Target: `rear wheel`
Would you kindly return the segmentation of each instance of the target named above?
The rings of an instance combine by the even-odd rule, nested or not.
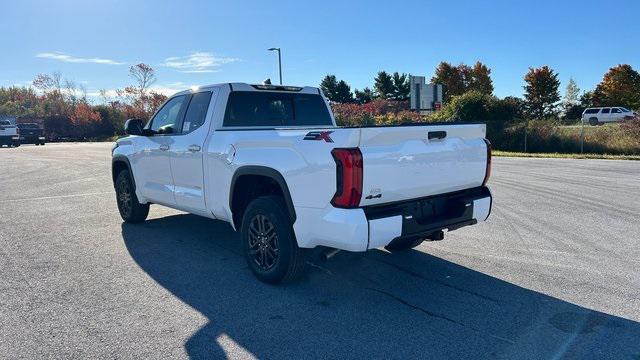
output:
[[[395,252],[399,251],[408,250],[416,247],[420,245],[424,240],[420,238],[399,238],[394,240],[385,247],[385,249],[391,252]]]
[[[293,281],[299,278],[304,272],[306,264],[306,257],[303,250],[298,247],[290,219],[286,211],[286,207],[282,198],[278,196],[264,196],[253,200],[248,206],[243,216],[241,228],[241,235],[245,257],[249,267],[255,276],[261,281],[273,284]]]
[[[138,223],[142,222],[147,218],[149,210],[149,204],[141,204],[139,203],[133,187],[133,181],[128,170],[121,170],[116,179],[116,193],[118,209],[123,220],[128,223]]]

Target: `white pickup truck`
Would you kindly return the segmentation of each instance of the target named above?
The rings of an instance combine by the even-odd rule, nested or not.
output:
[[[8,148],[12,146],[16,147],[20,146],[20,139],[18,133],[17,127],[8,120],[0,120],[0,148],[5,144]]]
[[[250,268],[259,280],[271,283],[293,280],[303,272],[309,250],[315,248],[332,255],[336,250],[361,251],[383,247],[393,251],[415,247],[425,240],[442,240],[444,232],[485,221],[491,212],[492,198],[486,184],[490,175],[491,152],[483,124],[437,124],[379,127],[337,127],[328,102],[318,88],[235,83],[207,86],[174,94],[146,123],[139,119],[128,120],[124,128],[129,136],[117,140],[112,152],[112,172],[119,212],[126,223],[144,222],[152,203],[227,222],[240,233],[244,253]]]

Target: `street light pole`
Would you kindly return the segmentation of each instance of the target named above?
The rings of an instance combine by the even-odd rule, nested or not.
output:
[[[279,75],[279,82],[281,86],[282,84],[282,75],[281,56],[281,49],[279,48],[270,48],[267,50],[272,51],[277,51],[278,53],[278,57]]]

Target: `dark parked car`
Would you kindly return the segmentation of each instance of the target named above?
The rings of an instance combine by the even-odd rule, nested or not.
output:
[[[17,125],[19,132],[20,141],[22,144],[26,144],[45,145],[45,141],[44,130],[40,128],[38,124],[32,123],[25,123],[23,124],[19,124]]]

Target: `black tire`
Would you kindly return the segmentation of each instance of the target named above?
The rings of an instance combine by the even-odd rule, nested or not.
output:
[[[15,143],[13,144],[12,145],[12,146],[17,148],[18,147],[22,144],[18,143]]]
[[[119,211],[123,220],[128,223],[138,223],[142,222],[147,218],[149,211],[149,204],[140,204],[134,190],[132,179],[128,170],[121,170],[116,179],[115,187],[116,191],[116,198]]]
[[[299,248],[295,236],[290,219],[286,211],[286,207],[282,198],[278,196],[265,196],[254,199],[248,206],[243,216],[241,228],[241,236],[245,257],[249,267],[255,276],[261,281],[272,284],[284,282],[289,282],[299,279],[304,272],[306,265],[306,256],[305,251]]]
[[[385,249],[391,252],[395,252],[407,250],[414,248],[420,245],[424,240],[420,238],[399,238],[394,240],[385,247]]]
[[[589,119],[589,124],[593,126],[595,126],[599,124],[599,122],[597,118],[593,117]]]

